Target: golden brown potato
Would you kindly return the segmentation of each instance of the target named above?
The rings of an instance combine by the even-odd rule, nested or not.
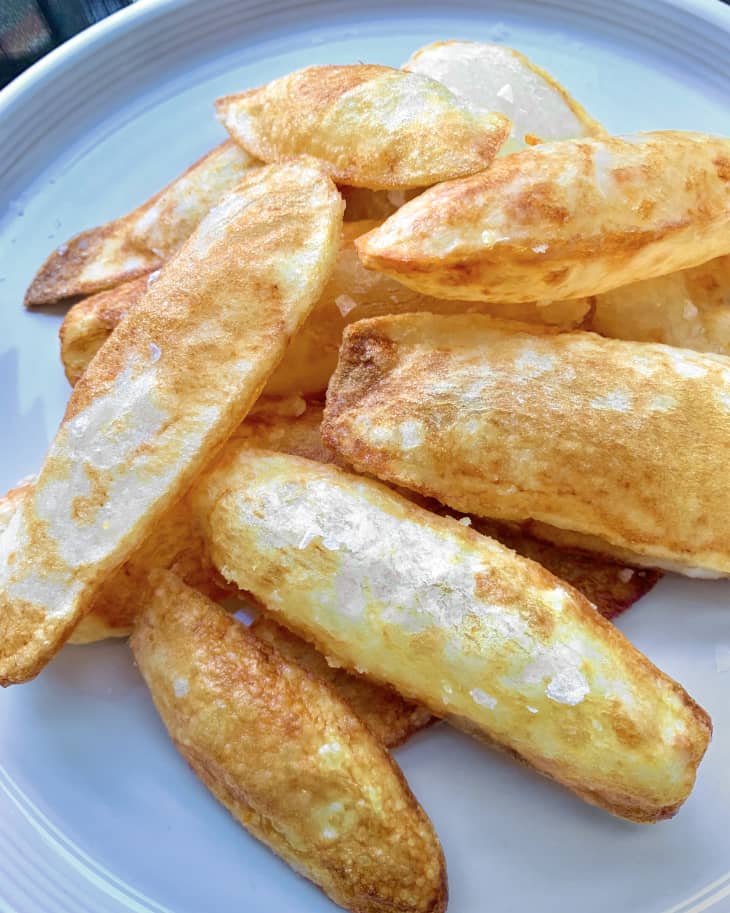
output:
[[[131,228],[131,241],[140,248],[151,251],[166,260],[180,248],[211,209],[218,204],[229,191],[233,189],[248,172],[263,163],[249,155],[234,142],[228,140],[218,146],[159,194],[137,210]]]
[[[150,272],[155,269],[185,241],[207,213],[257,162],[228,140],[199,160],[164,189],[127,215],[101,226],[84,231],[56,249],[49,257],[36,275],[26,294],[25,305],[29,307],[51,303],[73,296],[93,294]]]
[[[524,326],[521,331],[478,315],[447,317],[416,314],[361,322],[347,329],[337,371],[329,386],[323,433],[325,444],[358,469],[435,498],[457,510],[509,521],[533,520],[598,538],[623,551],[598,547],[628,560],[693,575],[722,576],[730,573],[730,521],[724,508],[727,488],[725,450],[730,444],[730,363],[723,358],[658,345],[611,340],[583,332],[557,334]],[[588,540],[570,544],[592,547]]]
[[[469,525],[483,535],[490,536],[521,555],[540,564],[554,575],[572,586],[588,599],[605,619],[612,620],[629,608],[653,588],[661,577],[661,572],[651,568],[633,566],[630,560],[619,562],[603,555],[581,550],[574,544],[561,546],[544,541],[515,526],[472,516]]]
[[[216,100],[217,117],[233,137],[250,154],[272,163],[304,152],[323,160],[332,178],[342,184],[376,190],[416,188],[480,171],[489,165],[509,134],[510,122],[503,115],[485,111],[475,115],[444,86],[426,77],[378,65],[361,64],[345,66],[313,66],[289,74],[259,88]]]
[[[23,499],[0,543],[0,683],[22,682],[35,675],[56,652],[91,605],[97,589],[133,552],[245,417],[284,354],[287,345],[319,297],[334,265],[342,223],[343,202],[323,169],[311,158],[253,170],[206,218],[102,348],[72,393],[66,413],[30,496]]]
[[[413,288],[438,297],[508,302],[559,300],[597,294],[626,284],[691,267],[730,251],[730,140],[697,134],[667,131],[620,138],[575,139],[541,145],[500,159],[488,171],[430,189],[402,207],[379,228],[358,239],[356,245],[366,267],[383,271]]]
[[[259,616],[250,627],[256,636],[270,645],[287,659],[301,666],[314,676],[324,681],[333,688],[385,747],[392,748],[402,744],[412,735],[434,721],[432,714],[423,706],[404,699],[390,687],[377,684],[358,674],[330,666],[324,656],[308,643],[266,616]]]
[[[500,151],[501,156],[540,142],[604,134],[604,130],[568,93],[551,75],[514,49],[498,44],[467,41],[438,41],[418,49],[404,65],[403,69],[431,77],[442,83],[475,113],[488,110],[501,112],[510,118],[512,125],[510,137]]]
[[[616,338],[663,343],[674,346],[730,356],[730,256],[724,256],[695,267],[658,278],[635,283],[596,296],[586,327],[603,335]]]
[[[709,718],[678,685],[657,669],[578,593],[539,566],[453,520],[426,511],[377,482],[301,458],[241,447],[228,449],[222,461],[195,488],[192,500],[214,564],[227,580],[252,593],[277,618],[343,666],[393,686],[405,696],[491,740],[595,804],[630,820],[649,822],[673,815],[688,795],[711,734]]]
[[[59,333],[62,361],[66,377],[72,386],[81,378],[91,360],[117,326],[127,315],[130,309],[146,292],[150,278],[155,276],[154,272],[121,284],[107,291],[100,292],[78,302],[69,309],[61,325]]]
[[[272,396],[309,395],[323,393],[335,367],[344,327],[356,320],[383,314],[426,310],[437,313],[486,312],[512,319],[571,328],[580,324],[590,309],[588,299],[561,301],[541,306],[533,304],[511,305],[494,305],[481,302],[445,301],[422,295],[383,274],[365,270],[354,249],[354,239],[378,223],[367,221],[345,224],[338,258],[332,275],[313,311],[291,343],[282,362],[267,383],[265,393]],[[69,382],[74,383],[116,325],[126,316],[135,296],[140,297],[147,288],[143,278],[80,302],[69,310],[61,328],[61,355]]]
[[[130,632],[139,604],[139,594],[151,569],[170,568],[189,585],[216,599],[222,596],[224,581],[214,571],[207,558],[199,530],[193,520],[186,496],[164,516],[153,532],[118,571],[106,580],[95,597],[91,611],[75,627],[69,639],[70,643],[86,643],[110,637],[124,637]],[[491,536],[519,553],[538,562],[582,592],[606,618],[611,618],[631,605],[653,586],[659,575],[653,570],[639,570],[566,547],[555,546],[500,524],[473,517],[470,524],[478,531]],[[261,398],[225,448],[242,443],[255,448],[279,451],[329,463],[334,456],[323,444],[320,433],[322,405],[293,398],[286,400]],[[406,705],[402,715],[385,713],[380,695],[367,695],[366,689],[379,691],[379,687],[359,677],[359,684],[353,686],[353,700],[357,700],[356,711],[362,714],[371,703],[388,726],[377,733],[386,744],[394,744],[404,725],[415,725],[421,718]],[[22,498],[35,481],[30,477],[0,499],[0,534],[6,529]],[[435,501],[424,505],[431,509],[443,510]],[[313,672],[317,661],[313,659],[308,667]],[[334,673],[337,681],[342,672]],[[306,644],[301,650],[312,650]]]
[[[183,496],[156,524],[154,530],[119,569],[106,579],[96,594],[90,611],[77,625],[69,638],[69,643],[87,643],[113,637],[125,637],[130,633],[139,608],[139,596],[152,569],[172,569],[187,584],[215,599],[223,596],[225,584],[208,561],[199,531],[193,519],[187,496]],[[245,422],[234,433],[235,441],[246,441],[249,445],[284,451],[327,462],[332,456],[322,443],[319,431],[323,408],[318,404],[307,404],[302,401],[262,398],[251,411]],[[30,476],[0,499],[0,535],[7,528],[23,497],[32,490],[34,479]]]
[[[261,641],[222,609],[186,586],[168,572],[156,572],[131,644],[138,665],[173,743],[205,784],[247,830],[277,853],[293,868],[320,886],[337,903],[355,913],[442,913],[447,901],[446,874],[442,850],[430,823],[389,754],[332,689]]]

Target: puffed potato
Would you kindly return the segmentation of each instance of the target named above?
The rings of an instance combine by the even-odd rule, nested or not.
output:
[[[333,179],[342,184],[376,190],[419,188],[486,169],[510,133],[510,121],[503,115],[491,112],[473,113],[446,88],[430,78],[379,65],[358,64],[342,66],[312,66],[289,74],[259,88],[221,98],[216,101],[217,117],[235,140],[251,155],[270,163],[305,153],[322,160]]]
[[[493,538],[522,556],[536,562],[581,593],[608,620],[615,619],[650,591],[662,577],[662,573],[654,568],[637,566],[630,553],[611,556],[611,548],[605,548],[597,553],[587,549],[576,541],[559,543],[540,537],[529,522],[522,526],[469,516],[469,526],[481,534]]]
[[[339,254],[333,273],[313,311],[291,343],[282,362],[266,384],[265,393],[271,396],[310,395],[323,393],[335,366],[344,328],[356,320],[383,314],[423,311],[448,314],[476,311],[512,319],[571,328],[579,325],[589,312],[589,299],[561,301],[539,306],[532,303],[519,305],[492,305],[488,303],[440,300],[414,291],[383,274],[365,270],[354,248],[355,239],[376,225],[373,221],[345,222]],[[146,290],[146,280],[140,279],[79,302],[68,311],[61,328],[61,356],[67,378],[73,384],[81,377],[87,365],[117,324],[127,315],[131,306]]]
[[[631,340],[657,342],[698,351],[713,352],[726,356],[730,355],[730,256],[723,256],[692,268],[654,279],[637,282],[594,297],[586,327],[606,336]]]
[[[92,294],[115,286],[156,269],[181,246],[211,208],[221,200],[257,162],[230,140],[208,153],[162,190],[130,213],[109,223],[82,232],[53,251],[35,276],[25,296],[25,306],[30,307],[52,303],[71,297]]]
[[[74,629],[69,639],[69,643],[86,643],[111,637],[124,637],[130,633],[139,605],[139,594],[150,571],[156,568],[170,568],[187,584],[215,599],[222,597],[224,582],[208,562],[199,529],[193,521],[187,495],[161,519],[154,531],[118,570],[105,581],[95,597],[91,610]],[[471,516],[469,523],[476,530],[497,539],[520,554],[536,561],[583,593],[606,618],[612,618],[630,606],[655,584],[660,575],[654,570],[641,570],[611,561],[568,547],[556,546],[504,525]],[[323,462],[331,462],[335,456],[322,442],[320,431],[323,410],[321,404],[297,399],[277,399],[261,398],[227,444],[226,448],[242,443],[255,448],[279,451]],[[369,707],[376,708],[367,721],[386,745],[396,744],[401,735],[421,722],[421,716],[404,701],[399,708],[393,702],[386,714],[382,695],[368,693],[378,687],[360,677],[350,692],[343,686],[342,692],[353,704],[360,715],[367,715]],[[0,534],[7,527],[21,500],[35,481],[31,476],[0,498]],[[298,642],[299,660],[313,672],[322,667],[317,654],[306,643]],[[293,636],[288,632],[277,645],[286,655]],[[332,670],[334,686],[345,672]],[[436,502],[429,502],[428,509],[440,509]],[[381,720],[379,727],[372,722],[376,717]]]
[[[442,83],[476,113],[486,110],[497,111],[509,117],[512,124],[510,137],[498,154],[504,155],[541,142],[604,134],[604,130],[549,73],[518,51],[500,44],[469,41],[438,41],[418,49],[402,67],[406,70],[428,76]]]
[[[326,684],[255,637],[242,623],[165,571],[154,572],[150,592],[141,596],[143,608],[131,641],[135,659],[172,741],[200,779],[243,826],[300,873],[315,882],[332,900],[354,913],[443,913],[447,899],[446,874],[442,850],[431,824],[389,754],[353,712]]]
[[[583,138],[545,144],[499,159],[485,172],[431,188],[398,210],[383,225],[358,239],[356,245],[366,267],[387,273],[418,291],[439,297],[500,302],[552,301],[598,294],[634,282],[686,269],[730,252],[730,140],[694,133],[667,131],[624,137]]]
[[[730,525],[725,508],[727,489],[725,450],[730,444],[730,362],[718,357],[660,345],[612,340],[584,332],[558,333],[496,322],[479,315],[446,317],[417,314],[360,321],[346,330],[338,368],[330,384],[322,431],[325,444],[358,469],[435,498],[458,510],[507,521],[536,521],[593,538],[569,543],[619,555],[624,560],[701,576],[723,576],[730,573]],[[621,550],[606,549],[595,538]]]
[[[690,792],[711,732],[710,720],[678,684],[658,670],[582,597],[543,568],[453,520],[435,515],[376,482],[302,458],[242,447],[228,449],[222,461],[194,487],[193,502],[213,562],[225,579],[252,593],[272,615],[341,665],[393,686],[403,695],[495,743],[591,802],[629,820],[649,822],[673,815]]]
[[[184,582],[214,599],[221,598],[225,593],[224,583],[209,563],[199,531],[194,521],[186,494],[164,514],[151,533],[120,568],[105,580],[94,597],[91,609],[78,623],[69,637],[69,643],[88,643],[108,638],[125,637],[130,633],[139,609],[139,596],[151,570],[156,569],[172,569]],[[263,397],[252,409],[247,418],[234,433],[233,439],[254,446],[286,452],[325,462],[332,459],[332,454],[323,446],[319,432],[323,408],[318,404],[307,404],[300,400],[280,400]],[[23,497],[31,493],[35,478],[28,477],[0,498],[0,535],[7,528]]]
[[[26,680],[39,672],[91,607],[99,586],[133,553],[245,417],[284,354],[287,345],[319,297],[334,265],[341,230],[343,203],[333,184],[316,160],[305,158],[252,171],[206,218],[95,357],[72,394],[60,428],[47,455],[31,495],[24,498],[0,541],[0,683],[9,684]]]

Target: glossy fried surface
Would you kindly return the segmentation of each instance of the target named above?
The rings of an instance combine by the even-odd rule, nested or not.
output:
[[[724,506],[729,488],[725,454],[730,443],[730,363],[719,357],[663,346],[606,339],[590,333],[553,333],[525,327],[520,331],[478,315],[447,317],[416,314],[362,321],[346,331],[338,369],[329,386],[323,433],[325,444],[358,469],[438,499],[459,511],[510,521],[533,520],[596,537],[640,557],[649,565],[717,577],[730,573],[730,526]]]
[[[551,141],[584,136],[599,135],[605,132],[553,77],[518,51],[500,44],[466,41],[438,41],[418,49],[404,65],[403,69],[431,77],[442,83],[476,113],[485,110],[498,111],[510,118],[513,127],[509,139],[500,151],[500,155],[508,154],[540,141]]]
[[[49,257],[36,275],[26,294],[25,304],[29,307],[51,303],[75,296],[92,294],[110,288],[156,269],[185,241],[207,213],[258,162],[228,140],[199,160],[156,195],[125,216],[101,226],[84,231],[56,249]]]
[[[587,299],[551,303],[541,306],[531,303],[516,305],[494,305],[482,302],[459,301],[439,299],[416,292],[384,274],[364,269],[355,249],[355,240],[375,225],[372,221],[345,223],[340,251],[333,273],[316,306],[291,345],[279,368],[269,381],[266,392],[272,395],[285,395],[293,393],[316,394],[324,392],[337,363],[337,358],[345,327],[358,320],[381,315],[424,311],[443,314],[471,312],[490,313],[504,318],[570,328],[578,325],[588,313],[589,303]]]
[[[137,211],[131,230],[131,241],[142,249],[151,251],[166,259],[176,252],[198,226],[204,217],[249,171],[263,163],[248,154],[232,141],[225,141],[201,159],[179,178]]]
[[[589,311],[589,299],[560,301],[538,306],[533,303],[517,305],[494,305],[478,302],[440,300],[414,291],[383,274],[365,270],[354,248],[355,239],[379,223],[371,221],[345,223],[339,253],[334,270],[315,307],[290,345],[282,362],[267,383],[265,390],[268,395],[316,394],[323,393],[335,368],[344,328],[353,321],[383,314],[422,311],[451,314],[469,311],[485,312],[511,319],[570,328],[579,325]],[[61,356],[67,376],[72,384],[80,377],[88,363],[114,328],[127,314],[131,305],[146,291],[146,280],[142,278],[79,302],[69,310],[61,328]]]
[[[97,589],[133,552],[245,417],[283,355],[287,345],[319,297],[333,267],[339,242],[343,204],[334,186],[314,159],[303,159],[252,171],[203,222],[101,349],[72,393],[63,422],[46,458],[31,497],[25,497],[0,541],[0,682],[7,684],[32,678],[58,649],[90,606]]]
[[[606,619],[612,620],[629,608],[653,588],[661,577],[661,571],[648,567],[636,567],[631,564],[630,559],[620,563],[607,556],[579,550],[575,544],[561,546],[540,539],[517,527],[512,527],[508,524],[472,517],[470,527],[483,535],[492,537],[524,557],[536,562],[583,594]]]
[[[634,283],[595,297],[587,327],[603,335],[616,338],[654,342],[730,356],[730,255],[716,258],[698,266],[655,279]]]
[[[266,616],[259,616],[250,627],[257,637],[274,647],[284,657],[299,664],[314,676],[328,683],[368,727],[382,745],[388,748],[396,747],[435,720],[432,714],[423,706],[406,700],[390,687],[377,684],[356,673],[330,666],[324,656],[307,642]]]
[[[336,903],[356,913],[439,913],[446,907],[446,876],[442,851],[431,825],[390,756],[362,722],[328,686],[260,640],[218,606],[188,588],[169,573],[158,572],[131,641],[135,658],[173,742],[203,781],[244,827],[301,873],[319,885]]]
[[[93,602],[91,610],[74,629],[68,642],[85,643],[129,634],[139,607],[139,594],[152,568],[170,568],[189,585],[214,598],[220,598],[224,582],[208,561],[199,528],[193,520],[187,497],[170,509],[125,564],[105,581]],[[609,619],[626,609],[653,586],[659,575],[655,570],[634,568],[584,552],[577,552],[574,545],[554,545],[507,526],[473,517],[471,526],[541,564],[584,594]],[[283,452],[322,462],[331,462],[334,456],[321,440],[322,405],[294,398],[276,399],[262,397],[225,447],[237,446],[239,442],[254,447]],[[380,687],[359,676],[351,687],[343,684],[351,678],[348,672],[323,669],[335,677],[335,685],[344,675],[342,692],[362,717],[372,707],[377,708],[367,721],[384,744],[391,746],[425,723],[422,713],[406,702],[385,704]],[[7,527],[22,498],[34,481],[31,477],[0,498],[0,534]],[[313,672],[322,665],[318,654],[306,643],[297,639],[297,647],[303,651],[300,658]],[[294,635],[287,631],[278,645],[282,652]],[[543,529],[536,534],[551,538]],[[437,502],[429,502],[430,510]]]
[[[214,563],[225,578],[253,594],[273,615],[345,667],[394,686],[402,694],[493,741],[586,799],[620,816],[645,823],[673,815],[687,796],[711,734],[709,718],[677,684],[657,669],[579,594],[537,565],[453,520],[432,514],[376,482],[297,457],[243,448],[232,450],[196,488],[192,499]]]
[[[120,568],[107,578],[95,596],[89,613],[80,620],[69,638],[69,643],[87,643],[114,637],[125,637],[130,633],[139,609],[139,596],[152,569],[171,569],[187,584],[215,599],[224,596],[224,583],[209,563],[199,529],[193,518],[188,500],[185,496],[165,513],[152,532]],[[322,461],[332,460],[332,454],[323,446],[319,432],[323,408],[318,404],[307,404],[300,400],[277,400],[262,398],[234,434],[234,439],[255,446],[279,450]],[[22,499],[32,488],[34,480],[31,476],[0,498],[0,534],[7,528]]]
[[[440,297],[506,302],[547,301],[593,295],[637,281],[688,268],[730,252],[730,140],[693,133],[667,131],[630,136],[575,139],[541,145],[499,159],[485,172],[429,189],[394,213],[382,226],[359,239],[356,245],[366,267],[383,271],[422,292]]]
[[[421,187],[476,172],[488,167],[509,134],[510,123],[503,115],[485,111],[475,114],[457,100],[448,89],[430,78],[378,65],[359,64],[344,66],[312,66],[289,74],[259,88],[216,100],[217,116],[235,140],[252,155],[270,163],[303,153],[315,156],[325,163],[332,178],[343,184],[377,190]]]

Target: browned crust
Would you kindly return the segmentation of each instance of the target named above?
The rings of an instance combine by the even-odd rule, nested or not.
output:
[[[313,675],[329,684],[351,708],[385,747],[394,748],[404,743],[414,734],[434,722],[435,718],[425,707],[406,700],[391,688],[370,681],[364,676],[329,665],[324,656],[308,643],[267,616],[261,615],[254,622],[250,629],[261,639],[273,647],[286,658],[300,665]]]
[[[543,772],[611,812],[638,821],[657,820],[676,810],[689,794],[712,732],[709,717],[677,684],[640,653],[583,596],[543,568],[448,518],[435,516],[372,481],[292,456],[239,449],[196,486],[193,498],[214,563],[229,581],[248,591],[293,630],[347,669],[361,671],[426,705],[437,716],[461,715],[519,754]],[[543,683],[563,671],[537,672],[545,661],[555,671],[570,663],[574,650],[588,689],[581,695],[553,694]],[[423,570],[443,552],[461,556],[447,564],[456,569],[440,588],[440,565],[432,578]],[[398,553],[398,521],[408,530],[410,548]],[[391,605],[381,580],[398,596]],[[368,529],[367,542],[349,531]]]
[[[361,321],[346,330],[338,367],[329,386],[323,433],[324,443],[355,468],[435,498],[462,512],[516,522],[532,519],[598,538],[642,564],[704,570],[721,576],[730,568],[721,502],[725,476],[719,455],[726,446],[729,428],[725,404],[730,376],[718,358],[645,343],[620,342],[581,332],[552,334],[534,327],[512,328],[476,315],[449,317],[414,315]],[[417,421],[423,439],[408,450],[397,444],[399,421]],[[538,360],[535,377],[521,365],[522,352]],[[698,463],[688,448],[696,440],[707,456]],[[433,393],[429,381],[438,377],[444,392]],[[384,441],[379,444],[368,429],[377,426]],[[472,385],[485,394],[466,394]],[[675,488],[682,478],[691,489]]]
[[[244,827],[327,893],[335,902],[356,913],[442,913],[446,906],[447,892],[444,857],[432,826],[391,757],[348,706],[328,686],[260,640],[218,606],[188,588],[170,573],[156,572],[151,577],[152,588],[131,640],[133,652],[172,740],[203,781]],[[212,704],[220,709],[211,715]]]
[[[71,297],[94,294],[131,280],[161,266],[163,260],[151,252],[141,251],[130,242],[128,236],[134,216],[142,210],[135,210],[133,214],[80,233],[52,252],[41,267],[31,283],[24,298],[24,304],[28,308],[55,303]],[[84,279],[83,275],[88,266],[101,257],[106,246],[115,242],[118,262],[105,273],[94,279]]]
[[[0,682],[13,685],[36,676],[69,637],[77,622],[89,611],[99,585],[125,561],[239,425],[284,354],[287,343],[317,301],[334,263],[341,230],[343,203],[332,182],[314,159],[304,159],[251,171],[198,228],[102,349],[73,391],[61,427],[49,449],[31,497],[24,499],[6,556],[0,599]],[[141,436],[138,427],[146,421],[152,430]],[[295,277],[281,268],[295,263]]]
[[[114,287],[160,267],[167,257],[140,242],[135,233],[139,219],[170,191],[211,160],[216,161],[231,143],[229,139],[202,156],[162,189],[132,211],[117,219],[80,233],[52,252],[38,271],[26,293],[24,301],[26,307],[45,305],[82,295],[91,295]],[[164,212],[160,218],[175,218]]]
[[[443,86],[428,78],[381,65],[357,64],[340,66],[309,66],[256,89],[219,98],[215,103],[218,117],[232,136],[248,153],[271,163],[299,154],[314,155],[324,163],[333,179],[342,184],[374,190],[417,188],[487,168],[509,135],[511,121],[497,112],[476,117],[455,104],[447,112],[443,98],[434,101],[426,91],[408,97],[414,109],[413,117],[393,128],[385,125],[378,108],[390,100],[380,85],[363,93],[364,99],[358,99],[358,109],[338,107],[342,97],[389,74],[404,85],[406,78],[423,80],[422,88]],[[422,127],[413,99],[423,108],[432,105],[439,115]],[[455,142],[446,142],[449,135]]]
[[[480,174],[435,186],[397,211],[383,226],[358,239],[356,246],[366,267],[387,272],[417,290],[446,297],[513,303],[532,300],[554,300],[597,294],[638,280],[675,272],[727,252],[727,204],[730,186],[719,163],[728,141],[714,137],[667,131],[627,138],[601,136],[556,142],[508,155]],[[686,174],[684,185],[676,173]],[[562,179],[567,171],[572,181]]]
[[[131,307],[143,296],[149,281],[149,273],[105,291],[98,293],[73,305],[66,314],[59,330],[61,357],[67,379],[72,386],[78,382],[91,360],[115,328],[126,317]]]
[[[582,593],[606,619],[613,620],[649,592],[663,576],[662,572],[655,569],[622,564],[610,558],[576,549],[560,547],[536,538],[516,527],[472,516],[470,525],[478,532],[496,539],[523,556],[535,561]]]

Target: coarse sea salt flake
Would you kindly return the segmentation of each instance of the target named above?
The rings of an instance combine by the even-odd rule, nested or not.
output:
[[[173,684],[173,689],[176,697],[181,698],[186,696],[189,691],[189,683],[187,679],[183,677],[175,677]]]
[[[342,316],[346,317],[351,311],[357,307],[357,302],[350,296],[346,294],[342,294],[335,298],[335,302]]]

